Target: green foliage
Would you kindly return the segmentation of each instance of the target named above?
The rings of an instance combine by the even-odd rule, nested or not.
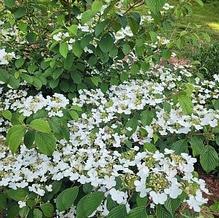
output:
[[[79,190],[79,188],[77,187],[72,187],[74,188],[70,188],[66,189],[57,196],[56,202],[56,206],[59,211],[63,211],[69,209],[73,204],[78,194]]]

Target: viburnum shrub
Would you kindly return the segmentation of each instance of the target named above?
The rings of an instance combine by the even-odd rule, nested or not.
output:
[[[124,1],[97,0],[77,1],[23,1],[5,0],[0,7],[0,79],[1,83],[0,94],[0,208],[3,217],[27,217],[31,218],[52,217],[76,217],[80,218],[93,217],[125,218],[152,217],[192,217],[212,215],[211,209],[204,206],[207,202],[208,191],[203,180],[199,178],[196,169],[202,169],[208,173],[218,168],[219,121],[219,74],[214,74],[212,80],[205,79],[202,75],[193,74],[193,67],[189,65],[169,64],[168,59],[175,56],[172,51],[186,44],[207,40],[205,33],[201,37],[187,32],[179,33],[176,26],[177,20],[189,14],[191,2],[180,0],[174,7],[164,0]]]

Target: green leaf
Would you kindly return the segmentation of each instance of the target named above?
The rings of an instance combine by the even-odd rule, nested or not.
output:
[[[213,170],[218,166],[219,162],[219,160],[218,155],[216,151],[213,147],[208,145],[209,146],[205,146],[205,148],[203,152],[201,153],[200,157],[200,161],[201,165],[206,172],[208,173]]]
[[[8,110],[4,110],[3,112],[2,110],[2,116],[6,119],[10,121],[11,121],[12,117],[12,113]]]
[[[181,93],[178,97],[178,101],[182,109],[185,114],[192,114],[193,110],[193,105],[191,97],[184,93]]]
[[[155,145],[150,143],[145,143],[144,146],[144,150],[146,150],[150,152],[151,152],[155,153],[153,152],[157,151],[157,149]]]
[[[15,18],[18,19],[23,18],[21,17],[25,16],[26,12],[25,8],[21,7],[19,7],[14,13]]]
[[[10,150],[14,153],[15,153],[22,142],[23,140],[24,135],[26,130],[25,126],[21,125],[16,125],[12,127],[11,127],[8,132],[6,138],[6,142],[9,146]]]
[[[156,217],[161,218],[173,218],[173,217],[164,206],[160,205],[157,205],[156,210]]]
[[[75,42],[72,47],[73,54],[77,57],[78,57],[78,58],[82,55],[83,51],[81,47],[79,42]]]
[[[73,110],[70,110],[69,113],[72,119],[74,120],[78,120],[79,118],[79,116],[77,112]]]
[[[22,67],[25,61],[23,58],[20,58],[16,60],[15,63],[16,68],[18,68]]]
[[[167,0],[145,0],[145,4],[146,3],[148,7],[151,11],[152,12],[157,15],[160,11],[164,5],[166,1]]]
[[[69,32],[73,35],[75,36],[77,34],[78,26],[74,24],[73,24],[69,27],[68,28]]]
[[[9,72],[3,69],[0,69],[0,81],[4,82],[5,84],[9,79],[10,74],[8,73]]]
[[[61,211],[68,210],[73,204],[78,194],[79,190],[79,188],[75,186],[76,187],[66,189],[57,196],[56,202],[56,206],[59,211]]]
[[[65,42],[61,42],[63,43],[60,43],[59,47],[59,51],[61,55],[65,58],[67,57],[68,51],[68,44]]]
[[[19,214],[20,218],[27,218],[30,211],[30,208],[27,206],[24,207],[19,209]]]
[[[24,142],[25,146],[28,146],[26,147],[31,148],[33,145],[35,138],[35,131],[27,131],[25,134],[24,138]]]
[[[28,192],[24,189],[22,189],[20,188],[15,190],[11,189],[7,190],[7,193],[8,197],[16,201],[20,201],[25,199],[28,194]]]
[[[7,206],[7,198],[5,194],[4,193],[0,193],[0,211],[1,213],[3,209],[4,210]]]
[[[41,210],[42,210],[44,215],[47,217],[53,217],[54,209],[53,205],[51,203],[47,202],[48,203],[45,203],[41,205],[40,206]]]
[[[139,193],[136,198],[136,202],[138,207],[140,207],[144,206],[145,207],[147,205],[148,201],[148,197],[141,198],[139,195]]]
[[[16,5],[15,0],[4,0],[4,3],[6,7],[11,8],[12,8]]]
[[[100,82],[101,82],[101,78],[98,76],[92,76],[91,79],[92,83],[97,87]]]
[[[101,203],[104,198],[104,194],[101,192],[94,192],[87,195],[80,199],[80,200],[77,206],[77,218],[83,218],[87,217],[93,213]]]
[[[146,207],[144,206],[140,206],[142,207],[137,207],[131,210],[128,215],[127,218],[146,218],[148,217],[146,213]]]
[[[153,111],[147,110],[143,110],[145,111],[142,111],[140,115],[140,119],[143,125],[145,126],[150,125],[153,120],[154,116],[155,118],[155,113]]]
[[[94,14],[92,10],[88,10],[86,11],[82,14],[81,21],[83,23],[87,23],[89,20],[90,22],[90,20],[93,16]]]
[[[190,143],[192,148],[193,156],[197,156],[201,154],[203,152],[205,148],[202,137],[194,136],[190,139]]]
[[[177,154],[186,153],[188,152],[188,144],[186,139],[182,139],[180,140],[179,140],[173,143],[171,147],[171,149],[175,150]]]
[[[56,139],[54,135],[50,133],[48,133],[36,132],[35,141],[36,144],[40,152],[42,152],[44,154],[48,155],[52,155],[52,154],[54,151],[56,147]]]
[[[107,217],[108,218],[125,218],[127,217],[127,213],[126,208],[124,205],[120,205],[118,206],[113,208],[109,213]]]
[[[36,209],[33,210],[33,218],[43,218],[43,215],[42,211],[36,208]]]
[[[31,128],[37,131],[39,131],[45,133],[50,133],[51,131],[51,129],[49,125],[48,121],[47,121],[44,119],[36,119],[32,121],[29,125]]]
[[[95,35],[98,36],[103,32],[105,27],[106,27],[107,23],[108,22],[105,21],[98,23],[95,28]]]
[[[102,51],[102,52],[106,53],[110,51],[113,47],[114,45],[114,41],[111,35],[109,34],[105,34],[107,35],[103,36],[99,43],[99,46]]]
[[[92,5],[91,9],[94,14],[100,11],[103,5],[102,1],[100,0],[95,0]]]

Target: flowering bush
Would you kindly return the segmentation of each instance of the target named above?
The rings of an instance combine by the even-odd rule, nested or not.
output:
[[[168,64],[168,59],[173,56],[172,49],[191,42],[187,34],[180,34],[173,32],[171,37],[166,37],[174,28],[176,20],[188,14],[190,1],[180,1],[175,8],[163,0],[134,1],[130,0],[118,1],[21,1],[5,0],[1,7],[0,54],[0,79],[1,83],[0,94],[0,189],[0,209],[5,217],[107,217],[113,218],[122,217],[134,218],[141,217],[166,217],[202,215],[212,211],[204,211],[209,193],[204,180],[200,179],[195,170],[197,166],[208,173],[217,169],[219,160],[217,151],[219,142],[218,120],[219,74],[214,74],[212,81],[194,73],[191,65]],[[139,6],[145,11],[143,16],[139,11]],[[199,37],[195,40],[204,40]]]

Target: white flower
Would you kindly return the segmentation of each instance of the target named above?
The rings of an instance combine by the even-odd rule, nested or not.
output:
[[[26,202],[24,201],[18,201],[19,208],[22,208],[26,206]]]

